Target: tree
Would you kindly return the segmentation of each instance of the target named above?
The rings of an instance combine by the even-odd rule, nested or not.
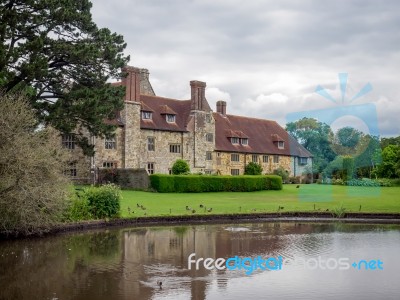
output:
[[[172,170],[172,174],[176,175],[185,174],[189,173],[190,172],[190,168],[188,164],[185,160],[179,159],[173,164]]]
[[[382,150],[388,146],[391,145],[395,145],[400,146],[400,136],[397,137],[383,138],[382,138],[380,142]]]
[[[382,154],[382,163],[378,166],[377,173],[379,177],[386,178],[391,178],[400,177],[400,146],[396,145],[389,145],[383,149]]]
[[[332,131],[329,125],[318,121],[312,118],[304,118],[295,122],[291,122],[286,125],[286,130],[302,145],[313,154],[313,173],[320,173],[329,163],[335,159],[336,155],[331,147],[331,141],[333,137]]]
[[[356,129],[348,126],[345,127],[341,128],[335,133],[331,142],[332,143],[332,147],[335,152],[340,155],[359,155],[355,152],[361,152],[365,149],[360,149],[360,141],[364,135],[363,133]]]
[[[342,179],[346,181],[353,179],[354,175],[354,158],[350,156],[345,156],[344,155],[343,160],[342,175],[343,173]]]
[[[116,111],[123,108],[124,88],[112,86],[106,81],[110,78],[120,78],[124,75],[120,70],[130,59],[122,54],[126,45],[121,36],[105,28],[99,29],[92,20],[90,10],[92,5],[89,0],[0,0],[0,89],[7,93],[23,90],[28,96],[31,106],[35,109],[39,122],[51,125],[62,133],[74,133],[78,142],[87,154],[92,153],[93,148],[89,146],[88,140],[84,134],[85,130],[96,136],[110,135],[114,127],[105,123],[104,119],[114,119]]]
[[[58,221],[65,207],[68,190],[68,181],[62,174],[64,164],[65,150],[61,149],[59,139],[53,138],[59,134],[49,128],[42,130],[37,129],[34,114],[27,101],[22,96],[15,96],[10,93],[6,95],[0,95],[0,224],[0,234],[11,234],[40,232],[45,230]]]
[[[260,164],[259,164],[255,162],[249,162],[245,167],[244,174],[247,175],[261,175],[263,170]]]
[[[361,149],[365,149],[359,155],[355,157],[355,161],[354,162],[358,178],[366,177],[371,178],[373,171],[376,167],[381,161],[381,151],[378,136],[364,135],[360,140],[359,144]]]

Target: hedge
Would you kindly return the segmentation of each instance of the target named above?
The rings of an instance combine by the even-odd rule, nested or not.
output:
[[[251,175],[235,176],[215,176],[193,175],[174,175],[154,174],[150,176],[150,181],[152,188],[159,192],[165,193],[174,192],[180,193],[201,192],[220,192],[224,191],[239,192],[246,192],[264,190],[282,190],[282,177],[274,175],[256,176]]]

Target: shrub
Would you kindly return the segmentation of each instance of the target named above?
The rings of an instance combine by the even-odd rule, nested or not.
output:
[[[390,180],[392,184],[392,186],[400,186],[400,179],[392,179]]]
[[[174,176],[170,175],[158,174],[154,174],[149,176],[150,177],[150,181],[151,187],[160,192],[174,192],[175,190],[175,181]]]
[[[289,172],[282,167],[278,167],[280,168],[274,170],[273,173],[274,175],[278,175],[278,176],[282,177],[282,181],[284,182],[288,182],[287,181],[289,177]]]
[[[260,164],[259,164],[255,162],[250,162],[250,164],[249,162],[245,168],[244,173],[246,175],[261,175],[263,170]]]
[[[2,95],[0,91],[0,224],[0,234],[11,235],[39,233],[49,230],[52,226],[59,222],[66,208],[66,202],[68,198],[68,180],[62,175],[67,154],[61,147],[58,133],[50,128],[42,129],[37,127],[34,111],[27,100],[23,96],[10,94]]]
[[[176,175],[185,174],[189,173],[190,172],[190,168],[188,164],[185,160],[179,159],[173,164],[172,169],[172,174]]]
[[[75,193],[71,198],[69,202],[68,208],[66,212],[65,219],[68,221],[75,221],[88,220],[92,218],[91,210],[89,204],[87,197],[85,197],[84,193]]]
[[[340,179],[333,179],[332,182],[333,185],[343,185],[345,184],[345,180],[344,182],[343,180],[339,178]]]
[[[121,196],[119,187],[113,184],[109,184],[98,187],[94,187],[84,188],[83,195],[87,200],[90,208],[90,212],[94,218],[110,218],[119,216],[120,206],[120,202]]]
[[[261,190],[278,190],[282,189],[282,181],[281,177],[273,175],[261,176],[251,176],[247,175],[239,176],[210,176],[188,175],[170,175],[154,174],[150,176],[150,181],[152,186],[156,191],[161,192],[218,192],[222,191],[243,192],[247,192]]]
[[[288,182],[292,184],[300,184],[301,182],[301,177],[299,176],[292,176],[288,178]]]
[[[348,180],[348,181],[344,183],[349,186],[356,186],[373,187],[377,187],[381,186],[380,182],[376,180],[374,180],[367,178],[363,178],[362,180],[356,179]]]
[[[390,187],[394,186],[394,180],[392,180],[385,178],[383,178],[381,179],[374,180],[379,183],[380,186],[385,187]]]

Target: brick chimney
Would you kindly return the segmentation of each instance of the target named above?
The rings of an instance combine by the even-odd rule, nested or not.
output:
[[[190,81],[191,91],[191,109],[194,110],[204,111],[210,109],[208,104],[205,98],[205,92],[206,84],[205,82],[199,81],[193,80],[195,81]]]
[[[125,101],[134,102],[139,102],[140,100],[140,89],[141,73],[141,69],[135,67],[127,66],[122,68],[122,72],[127,74],[127,76],[126,77],[122,79],[122,85],[126,87],[126,92]]]
[[[221,101],[217,101],[216,106],[216,108],[217,112],[225,116],[226,114],[226,101],[219,100]]]

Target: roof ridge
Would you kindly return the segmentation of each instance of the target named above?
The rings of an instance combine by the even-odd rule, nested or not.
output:
[[[226,114],[225,117],[236,117],[240,118],[256,120],[263,121],[267,121],[277,123],[277,121],[269,119],[259,118],[255,117],[251,117],[239,115]],[[224,116],[217,112],[213,112],[214,114],[218,114],[222,116]]]
[[[140,94],[140,97],[145,96],[145,97],[154,98],[158,98],[168,100],[179,102],[188,102],[192,101],[190,99],[188,100],[183,100],[171,98],[159,96],[154,95],[150,95]]]

